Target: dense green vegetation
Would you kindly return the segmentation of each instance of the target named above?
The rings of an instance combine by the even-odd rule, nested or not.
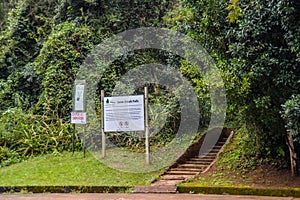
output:
[[[71,150],[70,135],[72,128],[69,122],[69,113],[72,108],[72,90],[75,77],[79,67],[93,47],[109,36],[129,29],[146,26],[163,27],[174,29],[187,35],[202,44],[212,57],[220,70],[225,84],[228,104],[227,115],[227,125],[235,127],[240,134],[238,148],[229,157],[232,163],[245,167],[253,163],[270,162],[281,167],[286,167],[289,163],[289,152],[286,143],[288,136],[292,137],[296,153],[300,151],[299,144],[299,101],[296,97],[300,89],[300,2],[296,0],[276,0],[272,1],[260,0],[180,0],[172,1],[150,0],[111,1],[89,0],[5,0],[0,3],[0,155],[0,166],[5,166],[33,155]],[[198,96],[204,102],[201,106],[203,118],[201,125],[207,125],[210,107],[207,96],[207,88],[200,75],[194,73],[193,68],[184,61],[173,55],[159,51],[148,50],[133,53],[113,63],[105,78],[100,84],[100,89],[105,89],[108,96],[119,77],[132,67],[147,63],[177,63],[184,74],[191,81]],[[168,109],[162,114],[153,112],[152,120],[159,119],[164,114],[170,115],[168,126],[163,129],[168,136],[161,134],[153,140],[156,145],[162,145],[170,139],[177,128],[174,124],[180,117],[176,114],[177,110],[166,97],[166,89],[151,85],[150,90],[155,105],[155,98],[165,103]],[[133,138],[113,135],[114,140],[128,143],[134,148],[139,146],[139,141],[135,142]],[[77,149],[82,148],[78,142]]]

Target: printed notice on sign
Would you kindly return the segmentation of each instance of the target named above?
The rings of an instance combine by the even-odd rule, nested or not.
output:
[[[74,124],[86,124],[86,112],[71,112],[71,123]]]
[[[144,95],[135,95],[133,96],[126,96],[108,97],[104,97],[104,132],[113,132],[136,131],[144,131]]]
[[[74,110],[77,111],[83,111],[84,109],[84,85],[76,85],[75,90],[75,99]]]

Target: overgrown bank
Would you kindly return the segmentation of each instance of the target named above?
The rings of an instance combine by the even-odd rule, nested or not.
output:
[[[0,5],[1,19],[0,46],[0,110],[1,118],[0,157],[2,166],[17,162],[27,156],[66,150],[70,150],[70,134],[69,113],[72,108],[72,92],[73,84],[78,68],[94,46],[110,36],[132,28],[150,26],[172,28],[189,36],[204,46],[214,60],[222,75],[225,85],[228,105],[227,114],[227,123],[243,131],[239,145],[240,151],[233,155],[247,163],[248,167],[263,162],[269,162],[285,168],[290,161],[290,152],[285,140],[289,138],[294,147],[294,154],[291,160],[297,160],[295,156],[299,151],[299,113],[298,100],[295,96],[299,95],[300,57],[300,21],[299,17],[300,5],[299,0],[277,0],[270,2],[259,0],[250,1],[225,0],[217,1],[211,0],[191,1],[187,0],[167,1],[125,1],[73,0],[38,0],[5,0]],[[202,128],[209,124],[210,104],[207,84],[203,79],[203,75],[194,71],[192,66],[183,59],[164,51],[147,50],[132,53],[115,61],[110,67],[104,79],[99,81],[99,89],[104,89],[109,96],[114,86],[121,76],[136,66],[147,63],[163,63],[167,65],[175,65],[192,84],[198,98],[202,117],[200,123]],[[167,89],[152,84],[150,92],[154,100],[153,105],[162,104],[168,109],[163,112],[158,112],[154,110],[150,120],[156,125],[153,130],[163,130],[157,139],[164,145],[172,138],[177,128],[174,124],[180,120],[180,109],[173,104],[176,100]],[[138,148],[139,144],[138,138],[120,136],[116,134],[111,136],[125,145],[130,143],[133,148]],[[163,119],[164,114],[168,116],[168,125],[162,129],[154,120]],[[80,149],[79,142],[76,148]]]

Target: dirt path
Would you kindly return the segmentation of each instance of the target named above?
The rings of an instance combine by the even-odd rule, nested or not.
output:
[[[93,194],[89,193],[87,194],[0,194],[0,199],[3,200],[67,200],[97,200],[167,200],[165,199],[172,200],[230,200],[300,200],[300,198],[286,197],[273,197],[251,196],[243,196],[221,195],[213,195],[191,194],[102,194],[104,193],[98,194]]]

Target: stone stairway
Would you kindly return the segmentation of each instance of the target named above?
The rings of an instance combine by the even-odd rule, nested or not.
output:
[[[161,174],[158,180],[152,182],[150,186],[138,186],[134,188],[134,193],[176,193],[177,188],[176,184],[186,181],[186,180],[207,170],[211,167],[217,158],[223,147],[226,142],[231,135],[231,129],[223,129],[220,137],[218,141],[211,150],[211,151],[204,156],[199,156],[198,153],[203,141],[205,135],[201,137],[199,141],[191,146],[174,164],[167,168],[165,172]]]

